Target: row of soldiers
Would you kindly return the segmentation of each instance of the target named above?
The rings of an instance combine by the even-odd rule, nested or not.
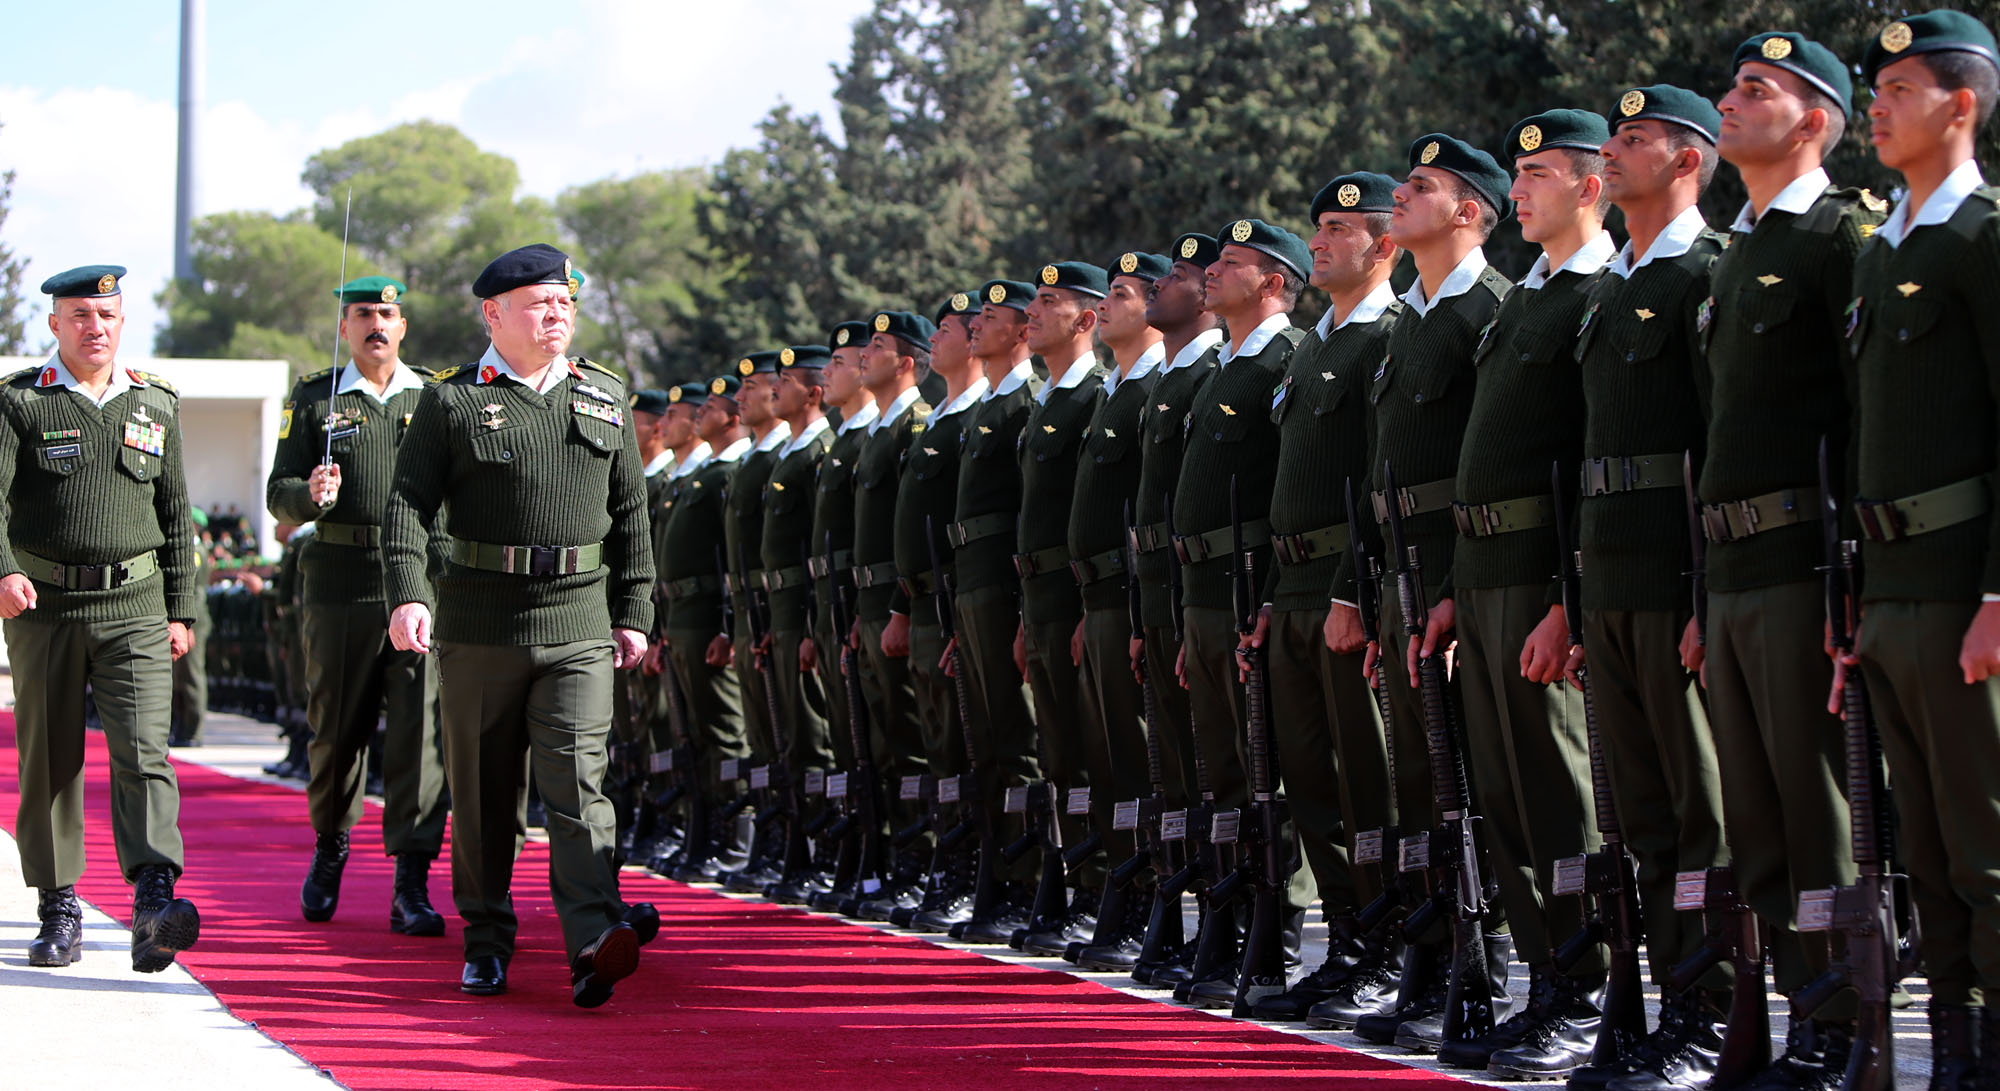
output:
[[[1794,1088],[1879,1079],[1893,976],[1861,980],[1862,941],[1828,944],[1821,911],[1879,859],[1865,770],[1827,694],[1867,688],[1889,763],[1931,983],[1935,1086],[1979,1086],[2000,1062],[1984,991],[2000,973],[1993,612],[1994,334],[1979,291],[2000,223],[1971,153],[1999,77],[1992,33],[1962,13],[1936,12],[1890,23],[1865,57],[1874,147],[1909,184],[1901,208],[1830,182],[1820,165],[1851,113],[1851,70],[1800,33],[1766,32],[1741,43],[1720,108],[1694,89],[1627,88],[1604,113],[1558,108],[1518,121],[1500,158],[1442,132],[1412,142],[1407,176],[1344,173],[1316,195],[1310,241],[1255,218],[1095,265],[1070,260],[948,294],[933,317],[886,309],[810,343],[750,354],[714,380],[634,395],[658,567],[656,632],[617,762],[630,854],[673,876],[1119,970],[1196,1005],[1344,1029],[1500,1076],[1638,1091],[1701,1085]],[[1867,625],[1852,597],[1823,594],[1828,533],[1865,538]],[[1542,254],[1517,284],[1489,266],[1480,245],[1509,214]],[[1726,233],[1705,224],[1696,204],[1726,159],[1751,196]],[[1331,929],[1326,961],[1294,978],[1304,911],[1317,897]],[[1766,960],[1793,1016],[1775,1060],[1762,1014]],[[1637,1004],[1640,936],[1662,1007],[1650,1028]],[[1333,302],[1308,329],[1288,319],[1307,282]],[[1509,950],[1529,967],[1527,1002],[1509,1013]],[[1603,228],[1615,204],[1631,236],[1621,250]],[[1389,277],[1407,255],[1417,280],[1398,298]],[[1202,923],[1182,936],[1185,893]]]

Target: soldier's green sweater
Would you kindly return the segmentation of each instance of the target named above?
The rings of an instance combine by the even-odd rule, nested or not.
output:
[[[764,499],[766,487],[778,460],[776,449],[758,450],[753,447],[736,465],[725,486],[726,511],[725,520],[724,558],[728,572],[741,582],[731,600],[737,624],[747,632],[750,604],[749,589],[761,589],[763,524],[765,516]]]
[[[1538,289],[1516,287],[1501,304],[1473,357],[1479,373],[1459,453],[1454,499],[1467,505],[1492,504],[1533,497],[1550,497],[1553,465],[1572,475],[1581,458],[1584,407],[1581,376],[1573,355],[1591,289],[1604,272],[1585,275],[1559,270]],[[1550,604],[1560,602],[1560,583],[1556,581],[1557,537],[1553,524],[1484,536],[1461,536],[1455,548],[1451,579],[1453,587],[1490,588],[1542,584]],[[1553,518],[1553,503],[1544,509]]]
[[[842,432],[840,424],[832,426],[830,445],[820,461],[815,488],[810,550],[815,564],[824,564],[829,541],[833,550],[836,568],[844,569],[852,567],[854,519],[853,485],[854,469],[867,434],[865,424]],[[828,625],[829,611],[834,599],[833,585],[828,578],[815,579],[814,593],[822,608],[818,625],[823,629]]]
[[[1141,377],[1122,379],[1111,393],[1096,393],[1079,454],[1068,518],[1067,544],[1072,559],[1085,562],[1118,550],[1118,568],[1100,565],[1097,579],[1080,589],[1086,610],[1126,609],[1129,601],[1124,565],[1127,559],[1127,515],[1135,511],[1142,461],[1139,421],[1150,397],[1155,370]]]
[[[341,524],[379,526],[388,500],[398,446],[406,433],[422,392],[421,387],[397,391],[384,403],[359,391],[332,394],[333,369],[323,369],[298,380],[282,412],[280,433],[266,495],[268,509],[281,521],[296,524],[324,520]],[[301,558],[306,603],[377,602],[383,598],[381,557],[376,550],[316,540]],[[332,506],[324,507],[312,501],[307,479],[327,450],[328,431],[332,431],[331,455],[341,471],[341,486]],[[440,536],[432,560],[435,571],[444,561]]]
[[[977,407],[977,403],[946,415],[931,414],[925,431],[913,439],[899,482],[895,506],[894,553],[899,578],[936,578],[926,537],[927,524],[934,534],[937,557],[949,569],[953,564],[953,551],[945,530],[954,519],[963,432]],[[912,599],[908,607],[914,625],[935,625],[938,621],[932,592]]]
[[[1986,479],[1988,498],[2000,499],[2000,420],[2000,311],[1993,294],[2000,275],[2000,189],[1982,187],[1969,196],[1946,223],[1915,228],[1894,248],[1878,237],[1862,250],[1853,276],[1858,318],[1850,341],[1858,380],[1858,494],[1874,500],[1895,500],[1976,477]],[[1967,602],[2000,589],[2000,501],[1981,517],[1891,542],[1864,542],[1865,598]]]
[[[1033,378],[1004,395],[994,395],[969,412],[973,414],[964,426],[955,513],[957,523],[991,515],[1004,516],[1017,526],[1023,497],[1017,447],[1040,381]],[[990,586],[1018,584],[1018,576],[1012,562],[1017,540],[1014,532],[1001,531],[967,543],[955,552],[954,565],[957,591],[963,593]]]
[[[1292,357],[1270,416],[1278,426],[1280,445],[1269,518],[1274,534],[1302,534],[1347,524],[1346,487],[1351,478],[1364,533],[1373,532],[1367,495],[1370,408],[1366,393],[1371,375],[1404,308],[1394,302],[1373,321],[1348,323],[1323,340],[1317,328],[1308,331]],[[1321,554],[1300,565],[1272,564],[1264,584],[1264,598],[1277,610],[1326,609],[1331,597],[1352,600],[1352,588],[1333,586],[1343,551]]]
[[[507,378],[481,384],[477,367],[446,370],[420,397],[401,449],[382,527],[385,604],[424,603],[435,614],[435,635],[440,640],[490,644],[554,644],[608,637],[613,626],[646,632],[652,623],[651,585],[654,575],[645,506],[645,486],[634,432],[623,417],[626,392],[614,373],[581,358],[553,364],[569,371],[545,396]],[[433,589],[426,572],[430,534],[440,517],[452,539],[498,545],[574,546],[603,542],[604,564],[594,571],[538,578],[447,564]],[[578,389],[586,384],[605,393],[607,402]]]
[[[855,567],[895,563],[895,512],[901,469],[908,449],[924,437],[932,407],[919,399],[885,422],[879,420],[864,441],[855,474]],[[860,621],[885,621],[891,613],[908,613],[909,601],[893,578],[885,582],[877,582],[858,591],[856,616]]]
[[[1512,288],[1510,280],[1488,265],[1470,289],[1434,304],[1423,316],[1409,311],[1400,318],[1371,381],[1370,398],[1373,408],[1368,490],[1383,491],[1385,462],[1392,464],[1400,489],[1443,480],[1456,480],[1461,442],[1471,411],[1478,374],[1472,360],[1482,332]],[[1406,544],[1419,547],[1425,592],[1433,601],[1450,594],[1449,576],[1459,535],[1448,507],[1403,519]],[[1354,575],[1351,554],[1343,558],[1335,587],[1348,588]],[[1377,527],[1387,544],[1387,526]],[[1394,558],[1385,562],[1393,572]]]
[[[1023,555],[1051,549],[1060,550],[1062,558],[1022,580],[1024,621],[1031,625],[1080,619],[1083,601],[1068,563],[1067,539],[1079,457],[1085,428],[1102,381],[1104,371],[1093,362],[1072,364],[1086,369],[1083,379],[1070,388],[1045,387],[1046,399],[1032,406],[1021,435],[1019,450],[1023,501],[1014,551]]]
[[[107,590],[69,591],[31,573],[38,604],[19,618],[27,622],[116,621],[156,615],[193,624],[199,594],[191,542],[194,537],[184,470],[177,392],[155,376],[127,369],[134,384],[100,408],[67,387],[36,385],[43,368],[29,368],[8,377],[0,387],[0,496],[5,498],[7,535],[0,538],[0,576],[24,572],[17,548],[56,563],[109,564],[155,552],[162,574]]]
[[[645,478],[650,543],[652,547],[657,572],[665,564],[661,540],[666,518],[666,506],[670,492],[672,465]],[[667,604],[658,593],[656,581],[654,624],[650,637],[656,641],[662,636],[667,618]]]
[[[1708,505],[1755,497],[1782,489],[1817,489],[1817,451],[1825,436],[1836,475],[1845,462],[1850,412],[1841,341],[1855,260],[1866,237],[1883,218],[1856,189],[1829,188],[1801,215],[1769,208],[1750,232],[1738,232],[1712,269],[1711,293],[1700,320],[1706,342],[1705,364],[1698,371],[1709,406],[1707,458],[1701,470],[1698,495]],[[1707,585],[1711,591],[1728,592],[1814,579],[1824,551],[1818,521],[1810,519],[1731,542],[1712,544],[1707,554]]]
[[[665,628],[670,631],[721,634],[723,596],[715,561],[716,551],[725,542],[726,503],[724,494],[737,459],[717,459],[669,483],[660,533],[659,581],[667,589],[688,580],[687,587],[670,597]]]
[[[804,632],[806,617],[807,593],[805,567],[814,513],[814,489],[821,460],[831,443],[832,431],[828,426],[797,449],[783,455],[773,467],[764,492],[764,512],[760,553],[767,587],[771,578],[782,573],[786,578],[784,586],[768,593],[774,631]]]
[[[1231,480],[1236,480],[1237,505],[1256,573],[1266,572],[1273,556],[1267,540],[1257,545],[1250,524],[1267,520],[1278,459],[1278,428],[1271,414],[1273,399],[1304,332],[1287,324],[1254,354],[1236,357],[1213,370],[1195,395],[1186,417],[1183,462],[1174,496],[1173,529],[1177,537],[1228,531],[1231,525]],[[1183,566],[1183,607],[1231,609],[1230,551],[1226,542],[1205,560]]]
[[[1681,256],[1642,264],[1627,279],[1608,274],[1592,288],[1593,316],[1576,347],[1586,402],[1584,456],[1595,459],[1687,453],[1699,473],[1706,447],[1705,420],[1694,377],[1698,309],[1708,294],[1710,270],[1723,248],[1724,236],[1707,230]],[[1667,485],[1582,498],[1578,503],[1579,541],[1584,557],[1581,604],[1588,610],[1654,611],[1687,609],[1691,598],[1685,573],[1692,567],[1680,458],[1675,456],[1665,470]]]
[[[1192,363],[1156,375],[1138,424],[1141,441],[1141,464],[1135,508],[1135,524],[1144,527],[1164,525],[1170,500],[1178,486],[1186,440],[1185,422],[1197,391],[1216,366],[1219,351],[1213,344]],[[1169,546],[1140,553],[1136,569],[1141,582],[1142,619],[1147,626],[1164,627],[1176,624],[1171,605]],[[1218,330],[1209,332],[1220,343]]]

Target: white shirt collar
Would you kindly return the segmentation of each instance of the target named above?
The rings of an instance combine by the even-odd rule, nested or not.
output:
[[[1616,254],[1610,234],[1600,231],[1574,253],[1561,268],[1551,271],[1546,251],[1539,255],[1521,284],[1527,290],[1539,290],[1556,274],[1566,271],[1588,276],[1604,268]]]
[[[1645,254],[1634,261],[1632,241],[1628,239],[1608,268],[1620,278],[1629,278],[1637,269],[1657,260],[1671,260],[1686,254],[1708,225],[1698,206],[1691,205],[1674,218],[1654,240]]]
[[[675,480],[686,477],[694,473],[711,459],[713,452],[709,444],[700,441],[697,446],[684,458],[677,461],[669,473],[669,480]]]
[[[791,438],[780,452],[780,459],[785,458],[809,445],[820,435],[827,431],[830,425],[826,417],[822,416],[810,421],[797,436]]]
[[[987,401],[1010,394],[1021,387],[1033,374],[1032,360],[1023,360],[1012,369],[1001,381],[998,385],[993,387],[980,397],[982,401]]]
[[[734,441],[719,453],[706,460],[705,465],[718,462],[727,463],[738,461],[750,450],[753,440],[746,435]]]
[[[100,408],[120,394],[137,386],[127,369],[114,363],[111,368],[111,375],[102,397],[94,398],[81,389],[76,378],[61,359],[59,352],[51,355],[38,380],[37,386],[62,386],[68,388],[90,400]]]
[[[864,403],[863,407],[852,414],[844,416],[836,434],[843,436],[856,429],[869,426],[877,417],[879,411],[872,398]]]
[[[784,445],[790,438],[790,428],[787,422],[779,420],[771,430],[760,440],[755,441],[755,452],[760,453],[766,453],[776,450]]]
[[[1118,368],[1110,369],[1103,383],[1107,395],[1115,392],[1118,387],[1127,381],[1141,379],[1150,373],[1164,361],[1165,357],[1164,343],[1156,341],[1147,348],[1134,363],[1127,374],[1121,376]]]
[[[674,452],[670,449],[661,449],[663,450],[643,467],[643,476],[650,478],[664,471],[669,471],[675,467]]]
[[[1219,351],[1219,362],[1225,366],[1236,358],[1256,355],[1282,330],[1289,326],[1289,316],[1282,312],[1267,317],[1244,338],[1240,349],[1235,349],[1226,343]]]
[[[1060,373],[1060,378],[1045,384],[1035,395],[1035,401],[1043,406],[1056,389],[1072,389],[1080,385],[1095,367],[1096,361],[1094,352],[1088,352],[1079,357]],[[1056,372],[1052,367],[1051,374],[1055,376]]]
[[[1912,216],[1909,211],[1907,198],[1891,211],[1886,221],[1877,228],[1875,236],[1895,248],[1917,227],[1942,224],[1949,220],[1975,190],[1985,183],[1975,159],[1968,159],[1955,168]]]
[[[1784,187],[1765,210],[1766,214],[1774,210],[1797,215],[1809,210],[1831,183],[1829,177],[1823,168],[1817,167]],[[1754,210],[1750,202],[1746,201],[1731,228],[1732,232],[1751,232],[1761,218]]]
[[[918,400],[921,395],[919,388],[912,386],[898,395],[885,412],[880,413],[868,426],[869,435],[874,435],[894,420]]]
[[[983,375],[977,378],[933,416],[934,421],[954,414],[969,408],[984,398],[989,385]]]
[[[544,370],[536,383],[530,385],[490,344],[478,363],[478,382],[483,385],[502,379],[510,380],[544,396],[569,375],[571,365],[566,358],[558,357]]]
[[[1421,275],[1400,298],[1420,317],[1425,316],[1437,303],[1468,291],[1477,283],[1487,264],[1482,247],[1475,246],[1447,276],[1427,300],[1424,296],[1424,288]]]
[[[1198,334],[1176,354],[1174,358],[1160,372],[1163,376],[1179,369],[1190,366],[1203,356],[1209,349],[1221,343],[1224,339],[1221,330],[1211,327]]]
[[[1334,307],[1330,305],[1315,327],[1323,341],[1330,337],[1332,332],[1351,323],[1370,324],[1377,320],[1395,301],[1396,295],[1388,282],[1384,281],[1376,286],[1350,313],[1336,324]]]
[[[336,394],[359,392],[383,405],[397,394],[409,390],[420,390],[424,383],[415,371],[398,359],[395,363],[388,382],[381,395],[377,396],[362,375],[358,367],[351,361],[341,371],[335,390]]]

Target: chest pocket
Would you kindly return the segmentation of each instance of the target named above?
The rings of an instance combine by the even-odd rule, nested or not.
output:
[[[1055,414],[1044,414],[1040,419],[1031,421],[1024,436],[1024,445],[1029,454],[1037,460],[1043,462],[1060,459],[1082,440],[1080,422]]]
[[[326,434],[331,443],[331,451],[337,455],[352,455],[357,451],[363,439],[364,422],[358,420],[350,420],[336,425]]]
[[[91,458],[90,448],[79,438],[70,438],[57,442],[44,443],[36,449],[36,461],[42,470],[61,476],[73,474],[88,464]]]
[[[1189,436],[1201,436],[1215,443],[1233,444],[1242,441],[1250,432],[1252,415],[1262,415],[1268,412],[1268,400],[1242,403],[1218,401],[1194,409]]]
[[[853,474],[853,466],[848,457],[829,454],[821,463],[818,473],[818,490],[823,493],[843,492],[849,489]]]
[[[1913,297],[1889,297],[1880,304],[1862,337],[1878,337],[1899,345],[1909,345],[1922,339],[1935,328],[1944,310],[1936,301]]]
[[[474,461],[485,466],[504,469],[512,467],[519,457],[515,448],[522,434],[518,429],[504,427],[496,430],[483,429],[469,440],[469,448]]]
[[[118,454],[120,469],[133,480],[145,482],[156,480],[161,469],[169,430],[177,425],[159,407],[151,407],[150,412],[156,415],[154,419],[142,421],[134,419],[126,420],[122,426],[121,443]]]
[[[951,458],[935,445],[935,440],[930,446],[920,442],[911,448],[907,455],[907,470],[917,481],[930,481],[941,475],[951,464]]]
[[[1132,441],[1128,432],[1114,428],[1108,433],[1102,427],[1092,430],[1084,442],[1084,457],[1095,463],[1108,465],[1122,462],[1132,450]]]
[[[967,454],[976,459],[987,459],[1011,455],[1015,446],[1008,440],[1009,427],[975,426],[967,434]]]
[[[608,422],[572,412],[570,425],[572,436],[578,445],[594,454],[607,457],[617,450],[622,443],[621,428]]]
[[[1668,314],[1660,313],[1649,319],[1641,319],[1635,311],[1629,311],[1623,317],[1609,318],[1601,314],[1589,335],[1592,340],[1601,337],[1608,339],[1609,359],[1631,364],[1643,364],[1659,357],[1674,333],[1674,321]],[[1590,342],[1579,345],[1578,360],[1588,351]]]
[[[1779,333],[1790,322],[1796,308],[1797,294],[1789,285],[1757,286],[1741,288],[1736,297],[1736,319],[1744,329],[1754,335],[1769,336]]]
[[[1300,412],[1309,410],[1314,418],[1320,418],[1335,411],[1346,399],[1353,381],[1352,369],[1341,373],[1334,373],[1330,381],[1320,373],[1309,374],[1293,384],[1288,400],[1298,400]]]
[[[1400,384],[1413,404],[1420,407],[1437,404],[1447,399],[1456,383],[1459,368],[1446,364],[1414,365],[1406,362],[1400,366],[1400,373],[1388,377],[1396,384]],[[1496,351],[1489,346],[1489,351]]]

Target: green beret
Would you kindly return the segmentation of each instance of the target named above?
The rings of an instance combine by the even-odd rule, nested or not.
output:
[[[668,405],[683,404],[698,406],[705,402],[708,396],[708,385],[700,382],[689,382],[670,387],[666,392]]]
[[[853,346],[858,347],[867,341],[870,335],[869,323],[858,321],[845,321],[838,324],[830,331],[828,348],[832,350]]]
[[[797,370],[817,371],[824,368],[831,359],[831,351],[821,345],[797,345],[788,347],[778,352],[778,370],[780,374]]]
[[[890,334],[913,346],[927,350],[936,327],[929,319],[914,313],[903,311],[881,311],[876,313],[871,322],[872,332]]]
[[[1112,279],[1119,277],[1131,277],[1150,283],[1166,276],[1171,272],[1173,262],[1163,255],[1146,252],[1128,251],[1113,260],[1106,269]]]
[[[1024,282],[1001,280],[990,280],[980,287],[980,297],[983,301],[982,306],[989,304],[1004,306],[1024,312],[1035,293],[1034,287]]]
[[[1311,253],[1306,243],[1296,235],[1284,229],[1257,219],[1238,219],[1224,226],[1216,237],[1221,245],[1240,245],[1260,251],[1280,261],[1302,277],[1309,277],[1312,269]]]
[[[481,299],[488,299],[520,287],[542,284],[572,285],[573,268],[568,255],[550,245],[537,243],[510,251],[493,260],[478,276],[472,286],[473,295]]]
[[[210,524],[210,519],[207,513],[198,507],[191,507],[190,512],[190,517],[196,527],[203,528],[207,528]]]
[[[979,297],[976,292],[962,291],[951,294],[939,307],[934,318],[935,323],[941,326],[946,318],[956,316],[969,320],[978,313],[982,305]]]
[[[1393,212],[1393,191],[1399,183],[1388,175],[1374,172],[1355,172],[1336,177],[1318,192],[1311,206],[1311,220],[1316,228],[1323,214],[1330,212],[1376,213]]]
[[[713,378],[708,382],[707,391],[710,396],[724,397],[734,401],[742,383],[736,375],[731,374]]]
[[[1170,252],[1174,261],[1190,263],[1205,269],[1219,258],[1220,246],[1215,238],[1201,233],[1184,233],[1177,238]]]
[[[1490,154],[1463,141],[1443,133],[1434,133],[1418,138],[1409,148],[1410,167],[1428,166],[1454,174],[1470,185],[1504,220],[1513,213],[1513,205],[1508,196],[1512,182],[1511,177]]]
[[[1630,88],[1621,96],[1614,111],[1606,116],[1612,127],[1627,121],[1656,120],[1678,125],[1693,130],[1712,145],[1719,140],[1720,112],[1708,99],[1692,91],[1668,84]]]
[[[1907,57],[1925,53],[1949,51],[1971,53],[2000,68],[2000,52],[1992,32],[1976,18],[1956,10],[1934,10],[1888,24],[1868,46],[1863,61],[1863,76],[1871,84],[1882,67]]]
[[[1585,110],[1564,108],[1542,112],[1523,119],[1510,128],[1505,144],[1514,160],[1547,149],[1557,148],[1597,153],[1610,138],[1609,126],[1601,115]]]
[[[126,267],[115,265],[85,265],[50,276],[41,284],[40,291],[56,299],[71,298],[93,298],[121,295],[120,279],[128,273]]]
[[[583,286],[587,282],[587,277],[581,269],[572,268],[567,279],[572,300],[578,297]]]
[[[665,414],[670,403],[670,395],[668,391],[656,389],[641,389],[632,392],[629,398],[629,406],[635,412],[660,416]]]
[[[746,378],[754,374],[777,374],[780,352],[773,350],[765,350],[750,353],[738,360],[733,369],[735,375],[740,378]]]
[[[1038,287],[1062,288],[1097,298],[1106,297],[1109,289],[1109,279],[1103,268],[1085,262],[1065,261],[1043,266],[1038,274]]]
[[[1789,71],[1836,101],[1843,112],[1851,112],[1852,76],[1840,59],[1828,48],[1795,32],[1766,32],[1747,39],[1735,51],[1732,64],[1732,74],[1747,62],[1764,63]]]
[[[336,294],[341,305],[361,303],[398,303],[401,297],[407,290],[407,286],[396,279],[384,276],[369,276],[351,280],[337,289]]]

